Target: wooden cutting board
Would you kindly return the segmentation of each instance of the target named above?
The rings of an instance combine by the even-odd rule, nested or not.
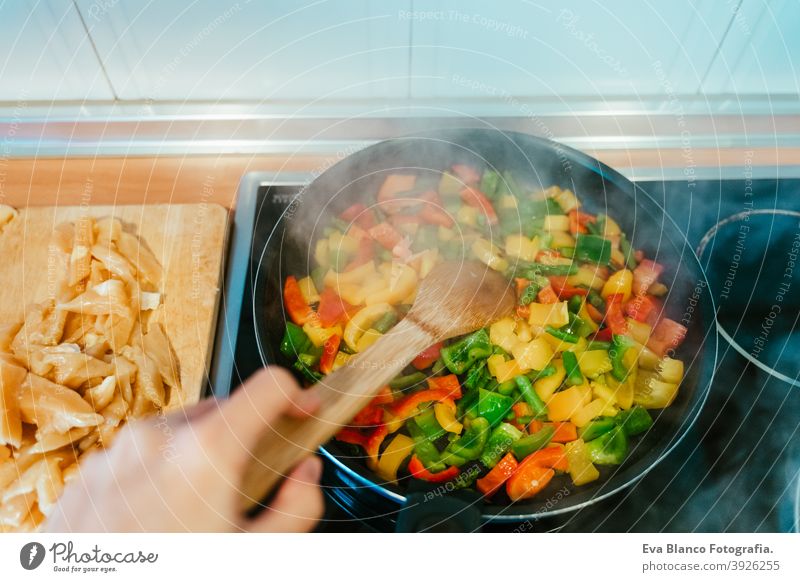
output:
[[[153,252],[163,268],[163,312],[160,318],[179,360],[182,388],[181,393],[171,396],[170,409],[197,402],[201,396],[207,381],[220,296],[221,281],[228,230],[228,211],[221,206],[210,204],[163,204],[158,205],[31,207],[19,210],[19,215],[0,229],[0,323],[21,321],[26,305],[42,301],[51,296],[56,265],[48,248],[53,227],[63,222],[74,222],[84,214],[98,218],[112,216],[117,218]]]

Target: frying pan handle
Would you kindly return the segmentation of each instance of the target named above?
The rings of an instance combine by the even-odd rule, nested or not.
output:
[[[367,404],[390,380],[396,376],[423,350],[438,340],[407,318],[402,321],[368,349],[351,358],[346,365],[333,372],[312,387],[320,395],[321,405],[315,416],[299,419],[284,416],[266,427],[251,451],[252,457],[245,470],[240,486],[242,511],[249,512],[264,504],[260,503],[301,460],[315,453],[319,446],[327,442]]]

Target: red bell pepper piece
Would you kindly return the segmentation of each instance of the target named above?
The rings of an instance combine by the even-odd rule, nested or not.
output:
[[[575,440],[578,438],[577,431],[577,427],[571,422],[554,422],[548,424],[554,428],[554,432],[550,442],[563,443],[567,443]]]
[[[403,238],[401,234],[390,224],[386,222],[382,222],[369,229],[369,235],[383,247],[388,250],[392,250]]]
[[[526,459],[506,482],[506,490],[508,495],[512,501],[517,501],[535,496],[545,488],[553,478],[555,474],[552,469],[533,464],[528,464]]]
[[[368,437],[359,430],[350,426],[346,426],[339,431],[335,436],[336,440],[343,442],[360,446],[365,449]]]
[[[512,407],[515,417],[514,421],[511,424],[520,431],[525,430],[526,426],[525,420],[529,419],[533,416],[533,412],[530,406],[525,402],[516,402]]]
[[[655,325],[646,346],[661,357],[678,348],[685,338],[688,330],[685,326],[668,318],[663,318]]]
[[[529,464],[536,465],[562,471],[568,471],[568,464],[565,449],[559,446],[548,446],[533,453],[524,459],[520,467]]]
[[[340,214],[339,218],[350,223],[353,222],[363,229],[368,230],[375,225],[375,220],[373,212],[362,203],[355,203]]]
[[[653,284],[655,284],[665,268],[661,265],[648,259],[643,259],[633,271],[633,278],[632,289],[635,294],[645,294]]]
[[[610,342],[613,338],[613,333],[610,327],[604,327],[595,333],[593,339],[596,341]]]
[[[462,393],[460,383],[458,377],[454,374],[449,374],[449,375],[438,377],[430,377],[427,382],[430,389],[445,391],[450,398],[458,399],[462,397]]]
[[[451,168],[454,174],[466,184],[471,185],[480,181],[481,177],[480,172],[472,166],[464,164],[453,164]]]
[[[366,440],[365,451],[368,457],[367,462],[368,466],[374,470],[377,465],[380,447],[383,441],[389,433],[389,428],[385,425],[381,425],[376,427]]]
[[[288,276],[285,282],[284,291],[284,306],[287,312],[294,323],[301,326],[310,320],[314,317],[314,312],[304,299],[297,280],[294,276]]]
[[[570,285],[567,281],[567,277],[561,276],[551,276],[549,279],[554,292],[558,295],[559,299],[565,300],[577,295],[581,296],[585,296],[588,294],[588,290]]]
[[[380,405],[389,404],[394,402],[394,396],[392,391],[389,386],[385,386],[374,398],[372,401],[372,405]]]
[[[382,408],[369,404],[360,411],[356,415],[350,422],[350,426],[359,427],[374,427],[382,424],[383,420],[384,412]]]
[[[595,323],[601,323],[603,320],[603,316],[601,312],[591,304],[587,302],[585,305],[587,312],[591,318]]]
[[[509,453],[498,462],[493,469],[483,477],[476,481],[476,488],[487,497],[491,497],[496,491],[502,487],[505,483],[517,469],[519,465],[512,453]]]
[[[596,222],[596,217],[590,214],[581,212],[575,208],[568,213],[569,223],[569,229],[572,234],[586,234],[588,231],[586,224]]]
[[[455,396],[450,390],[434,389],[428,389],[409,395],[394,403],[390,409],[394,416],[402,418],[406,418],[410,416],[420,404],[428,402],[453,402],[453,398],[457,398],[461,396]]]
[[[559,299],[557,295],[550,284],[540,290],[537,296],[537,300],[541,303],[546,304],[550,304],[557,303]]]
[[[539,431],[544,427],[544,423],[540,420],[534,419],[528,425],[528,430],[529,434],[534,434]]]
[[[329,374],[333,369],[335,358],[339,350],[339,346],[342,338],[338,335],[334,334],[326,340],[323,346],[323,352],[320,358],[319,370],[324,374]]]
[[[530,309],[529,305],[516,305],[516,314],[518,318],[524,319],[528,319],[530,315]]]
[[[424,202],[422,208],[419,213],[419,217],[425,222],[429,224],[440,226],[448,228],[454,225],[455,221],[450,215],[442,206],[441,199],[436,191],[432,190],[424,193],[421,197]]]
[[[326,287],[320,294],[320,300],[318,308],[318,315],[320,323],[323,327],[331,327],[339,323],[344,323],[348,318],[348,313],[352,312],[355,308],[341,298],[331,289]]]
[[[463,202],[468,205],[476,208],[482,212],[486,218],[487,222],[491,225],[496,225],[498,222],[498,218],[491,202],[485,195],[476,188],[472,187],[468,187],[459,192]]]
[[[640,322],[645,322],[653,326],[657,323],[662,309],[661,302],[656,298],[647,294],[640,294],[632,297],[625,305],[624,312],[630,317]]]
[[[420,352],[412,362],[412,366],[418,370],[423,370],[429,367],[440,357],[441,349],[443,346],[443,342],[438,342]]]
[[[408,469],[412,476],[429,482],[438,483],[448,481],[458,476],[460,470],[454,466],[449,467],[443,471],[436,473],[431,473],[423,464],[416,455],[413,455],[408,465]]]
[[[622,308],[622,302],[624,295],[620,294],[613,294],[606,297],[606,309],[605,320],[606,326],[610,328],[613,334],[618,335],[622,335],[627,334],[628,330],[627,324],[625,320]]]

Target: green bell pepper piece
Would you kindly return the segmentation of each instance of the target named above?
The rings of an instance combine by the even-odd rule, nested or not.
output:
[[[469,390],[475,390],[482,387],[486,384],[488,378],[486,368],[486,360],[481,360],[472,366],[469,370],[463,385]]]
[[[580,310],[583,301],[580,295],[575,295],[568,300],[568,309],[571,314],[577,314]]]
[[[446,431],[439,424],[435,416],[434,410],[431,406],[421,411],[413,417],[413,420],[428,440],[433,441],[444,435]]]
[[[628,371],[623,362],[623,357],[628,348],[635,347],[635,342],[627,336],[614,334],[612,338],[612,345],[609,351],[609,355],[612,363],[612,375],[618,382],[624,382],[628,376]]]
[[[619,412],[613,419],[625,431],[626,435],[630,437],[638,435],[647,431],[653,424],[653,419],[646,409],[637,405],[628,410]]]
[[[586,425],[578,429],[578,436],[586,442],[593,440],[615,428],[618,424],[614,418],[604,417],[590,422]]]
[[[453,373],[458,374],[462,374],[474,363],[479,359],[486,358],[492,354],[492,348],[488,334],[485,329],[481,329],[448,346],[444,347],[441,351],[441,355],[446,366]]]
[[[301,327],[291,322],[287,322],[284,335],[280,345],[280,352],[286,357],[294,359],[300,354],[304,353],[308,353],[313,345],[307,335]]]
[[[490,170],[484,170],[479,187],[480,191],[490,199],[494,199],[500,180],[500,176],[497,172]]]
[[[522,432],[513,426],[507,423],[501,423],[490,434],[483,452],[480,457],[480,461],[488,468],[493,468],[505,454],[509,451],[513,444],[522,437]]]
[[[465,432],[459,438],[448,445],[445,453],[456,456],[466,460],[474,460],[479,458],[484,449],[489,436],[490,428],[489,422],[486,419],[479,416],[469,423]]]
[[[504,419],[511,409],[514,403],[513,399],[498,393],[483,389],[480,389],[478,399],[478,415],[488,421],[491,426],[494,426]]]
[[[457,416],[462,419],[473,419],[477,417],[478,395],[478,390],[468,392],[468,393],[458,400],[457,405]]]
[[[600,236],[588,234],[586,235],[578,234],[576,237],[575,251],[574,256],[578,260],[596,263],[603,265],[608,265],[611,259],[612,247],[611,241]]]
[[[543,416],[547,414],[547,409],[545,404],[534,390],[531,380],[526,375],[520,375],[515,378],[514,381],[520,392],[523,399],[532,409],[535,416]]]
[[[566,384],[573,386],[584,384],[584,378],[579,367],[577,357],[573,352],[566,351],[562,353],[562,359],[566,374]]]
[[[586,443],[586,448],[593,463],[600,465],[617,465],[622,463],[626,456],[628,451],[628,438],[622,426],[618,426],[597,438]]]
[[[311,383],[315,383],[322,379],[323,375],[316,371],[312,370],[312,368],[319,360],[320,355],[304,354],[298,354],[297,361],[293,363],[293,368],[301,373],[304,378]]]
[[[550,325],[545,326],[545,331],[551,335],[562,341],[570,343],[577,343],[579,338],[578,336],[567,329],[561,328],[556,328]]]
[[[553,426],[545,426],[534,434],[527,436],[521,438],[512,444],[511,448],[512,452],[519,462],[534,452],[544,447],[550,442],[555,430]]]
[[[435,445],[429,440],[421,427],[416,423],[416,419],[412,419],[405,424],[406,428],[414,441],[414,453],[428,470],[434,472],[438,472],[446,469],[447,466],[441,457],[441,455]]]

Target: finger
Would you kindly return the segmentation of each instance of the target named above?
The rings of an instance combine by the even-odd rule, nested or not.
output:
[[[322,492],[318,484],[322,469],[322,461],[316,457],[310,457],[297,466],[283,483],[270,507],[257,517],[247,522],[244,527],[249,532],[284,532],[288,533],[307,532],[313,529],[324,513],[324,504]]]
[[[256,373],[226,401],[220,402],[216,410],[208,412],[191,425],[203,442],[212,444],[216,450],[221,451],[229,458],[242,458],[235,453],[247,451],[257,440],[260,434],[285,412],[295,416],[304,416],[313,413],[319,405],[317,394],[307,391],[301,391],[296,381],[286,370],[276,367],[268,367]]]

